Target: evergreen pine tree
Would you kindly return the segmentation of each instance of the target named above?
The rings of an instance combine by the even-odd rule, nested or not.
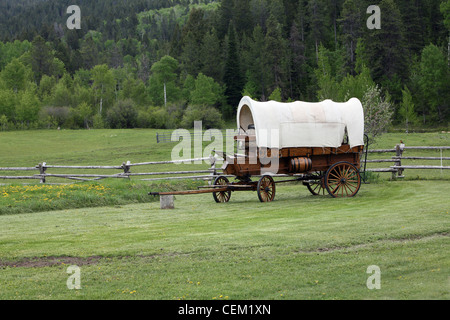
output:
[[[44,74],[48,75],[52,75],[53,57],[52,53],[50,48],[45,41],[41,36],[36,36],[32,42],[31,57],[31,64],[34,74],[36,82],[39,82],[41,78]]]
[[[305,46],[304,42],[302,38],[301,32],[296,21],[294,21],[291,28],[290,32],[289,43],[291,63],[290,76],[291,93],[290,96],[292,98],[297,97],[297,99],[301,97],[306,90],[307,79],[306,68],[306,63]]]
[[[365,53],[371,71],[372,77],[376,83],[380,84],[392,94],[392,98],[398,103],[401,99],[401,91],[402,87],[400,83],[406,80],[408,76],[408,57],[404,35],[404,30],[400,12],[398,8],[393,0],[384,0],[380,3],[381,15],[381,29],[367,30],[365,34]]]
[[[345,63],[347,72],[353,75],[355,74],[355,65],[356,57],[355,55],[358,38],[360,37],[361,33],[361,16],[360,11],[356,4],[355,0],[346,0],[343,5],[343,8],[341,12],[341,16],[338,22],[341,28],[341,38],[347,52]]]
[[[234,29],[230,26],[228,34],[228,48],[227,53],[228,53],[225,65],[223,82],[226,86],[225,93],[227,100],[228,104],[232,107],[234,111],[236,110],[239,102],[242,97],[241,93],[244,86],[244,78],[241,72],[239,56],[237,49],[238,47],[236,41],[235,33]]]
[[[201,55],[203,59],[203,63],[201,71],[204,75],[211,77],[217,82],[221,82],[223,77],[223,62],[222,55],[221,43],[218,38],[215,28],[213,28],[206,33],[203,42],[201,51]]]
[[[311,42],[313,43],[315,52],[316,60],[317,64],[319,60],[319,48],[321,44],[325,38],[325,21],[323,13],[324,9],[323,5],[322,0],[308,0],[308,6],[307,4],[308,14],[309,34],[311,38]]]
[[[252,30],[252,20],[248,18],[251,16],[250,11],[250,0],[239,0],[235,1],[233,11],[233,20],[237,35],[249,34]]]
[[[263,101],[267,99],[268,94],[266,90],[266,87],[268,75],[267,61],[265,53],[261,48],[264,48],[265,42],[265,37],[261,26],[257,25],[253,30],[252,37],[248,39],[249,43],[248,51],[246,57],[247,66],[245,92],[253,98]]]
[[[217,25],[217,29],[218,35],[220,39],[223,39],[228,32],[230,23],[231,20],[232,22],[233,16],[234,0],[221,0],[220,3],[217,14],[218,18]]]
[[[424,46],[423,21],[421,17],[420,8],[418,4],[420,1],[402,0],[399,5],[399,8],[401,8],[402,19],[405,30],[405,39],[408,50],[409,51],[410,59],[415,55],[420,55],[421,50]]]
[[[267,21],[267,31],[265,39],[265,53],[271,77],[269,77],[269,81],[268,85],[271,92],[277,87],[282,87],[283,67],[283,60],[285,52],[285,43],[282,37],[282,27],[273,14],[272,13]]]

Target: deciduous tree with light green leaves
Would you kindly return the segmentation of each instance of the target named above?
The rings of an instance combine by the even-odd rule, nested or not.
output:
[[[276,87],[273,91],[269,97],[269,100],[280,102],[282,102],[282,98],[281,89],[278,87]]]
[[[195,87],[190,93],[190,104],[197,105],[216,106],[223,101],[224,93],[223,95],[224,90],[219,84],[215,82],[213,78],[205,76],[204,74],[200,73],[195,81]]]
[[[17,103],[17,94],[15,94],[12,90],[8,89],[4,90],[5,89],[0,89],[0,115],[4,115],[10,121],[14,120],[15,113],[15,107]]]
[[[415,106],[413,100],[412,95],[409,89],[405,86],[403,91],[402,89],[402,95],[403,97],[401,105],[400,104],[399,114],[401,118],[403,123],[404,123],[406,132],[409,132],[410,126],[416,124],[417,122],[417,115],[415,111]]]
[[[393,107],[390,101],[389,102],[389,97],[383,98],[380,88],[377,85],[372,87],[368,88],[363,98],[362,103],[364,111],[364,120],[365,131],[372,140],[387,130],[388,126],[391,124],[393,113]]]
[[[5,66],[0,75],[2,78],[7,88],[11,89],[15,92],[25,89],[26,83],[30,78],[30,70],[28,70],[20,60],[16,58],[12,60],[9,64]]]
[[[104,65],[98,65],[93,68],[92,71],[93,88],[95,93],[97,102],[99,107],[99,114],[102,114],[104,106],[105,105],[107,106],[112,105],[114,98],[115,81],[114,76],[112,72],[107,65],[103,64]]]
[[[425,123],[428,115],[429,120],[443,120],[444,116],[444,108],[449,102],[445,99],[449,97],[449,72],[446,58],[441,49],[430,43],[422,52],[420,66],[419,84],[421,89],[421,93],[424,98],[424,103],[422,107],[423,121]]]
[[[40,101],[35,94],[32,89],[28,89],[21,94],[17,104],[15,112],[16,116],[16,120],[21,124],[23,128],[25,125],[29,125],[38,120],[38,115],[41,105]]]
[[[174,58],[168,55],[162,57],[158,62],[154,63],[151,69],[152,74],[150,78],[149,90],[151,99],[154,104],[159,106],[168,104],[166,102],[172,102],[177,101],[180,97],[180,91],[176,84],[178,65],[178,61]]]

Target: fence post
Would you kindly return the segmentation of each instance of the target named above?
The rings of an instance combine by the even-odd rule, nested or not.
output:
[[[157,132],[156,135],[157,145],[159,142],[159,136]]]
[[[405,145],[402,140],[400,143],[395,146],[396,154],[396,159],[395,166],[401,167],[399,166],[403,165],[401,163],[401,159],[404,149]],[[396,174],[398,178],[403,177],[403,169],[397,169],[397,171],[396,172],[392,172],[392,179],[396,180]]]
[[[211,165],[210,169],[212,169],[211,175],[214,177],[217,175],[216,166],[215,167],[216,162],[216,158],[213,156],[211,154],[209,158]],[[210,184],[214,181],[209,181],[209,185]]]
[[[124,174],[126,174],[130,173],[130,166],[131,162],[129,161],[125,162],[127,163],[123,162],[122,167],[124,171]]]
[[[44,163],[39,163],[38,166],[39,171],[41,175],[46,175],[45,174],[46,168],[46,162],[42,162]],[[46,183],[46,181],[45,176],[41,177],[40,183]]]

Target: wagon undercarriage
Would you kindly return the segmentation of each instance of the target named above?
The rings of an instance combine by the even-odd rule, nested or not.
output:
[[[159,193],[148,193],[151,195],[183,195],[212,193],[214,200],[218,203],[225,203],[230,201],[233,192],[244,191],[256,191],[258,198],[261,202],[272,202],[275,198],[277,184],[291,182],[302,182],[314,196],[328,194],[335,198],[344,197],[352,197],[356,195],[359,190],[361,183],[361,177],[358,169],[352,164],[348,162],[338,162],[330,167],[326,172],[314,172],[291,177],[288,179],[275,179],[270,175],[263,175],[257,180],[253,180],[249,177],[236,177],[237,182],[230,182],[226,176],[218,176],[212,185],[200,187],[196,190],[167,192]]]
[[[356,166],[348,162],[343,161],[333,164],[327,171],[307,173],[299,176],[293,176],[289,179],[279,179],[275,180],[271,175],[264,175],[256,181],[246,180],[242,180],[231,184],[226,177],[222,176],[217,177],[214,182],[214,189],[210,189],[213,193],[214,200],[217,202],[228,202],[231,197],[231,193],[235,191],[256,191],[260,202],[270,202],[274,200],[276,191],[276,184],[290,182],[301,182],[310,191],[312,195],[324,195],[328,194],[335,198],[344,197],[352,197],[356,195],[359,190],[361,183],[361,176],[359,171]]]

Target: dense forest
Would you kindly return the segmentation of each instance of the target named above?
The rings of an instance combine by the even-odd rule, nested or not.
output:
[[[447,127],[450,116],[450,0],[389,0],[375,1],[381,11],[381,29],[370,29],[366,23],[372,13],[367,11],[373,0],[77,0],[81,13],[81,28],[72,30],[67,27],[67,7],[75,2],[68,0],[2,0],[0,4],[0,130],[47,128],[166,128],[191,127],[194,120],[203,120],[204,127],[220,127],[233,119],[239,101],[244,94],[261,101],[271,100],[286,101],[319,101],[327,98],[342,102],[354,96],[362,101],[367,114],[382,116],[367,121],[377,121],[403,128],[434,127]]]

